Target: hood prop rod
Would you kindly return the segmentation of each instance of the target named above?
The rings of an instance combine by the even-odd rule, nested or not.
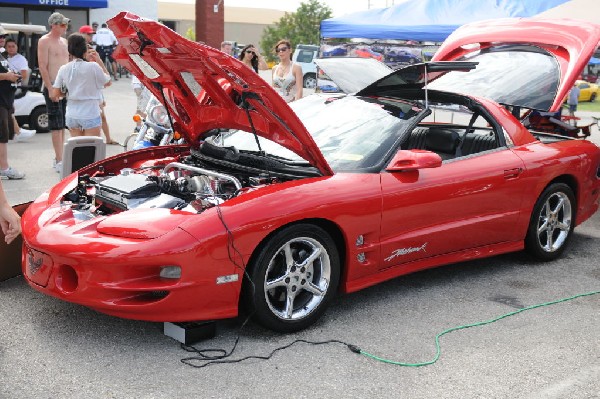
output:
[[[265,154],[262,149],[259,141],[257,133],[250,114],[249,110],[251,106],[246,99],[250,98],[260,100],[259,96],[255,93],[249,92],[242,92],[241,97],[242,100],[241,105],[245,111],[254,136],[256,142],[261,155]]]
[[[175,130],[174,131],[173,119],[170,112],[170,109],[166,100],[166,96],[165,96],[162,84],[159,82],[152,82],[153,86],[159,90],[160,90],[162,96],[163,104],[166,110],[171,128],[171,131],[174,132]]]
[[[424,69],[424,81],[425,87],[424,85],[425,91],[425,108],[427,108],[429,107],[428,100],[428,86],[427,88],[428,80],[428,75],[427,68],[428,64],[426,63],[425,62]]]
[[[254,124],[251,117],[250,110],[251,104],[246,100],[250,99],[254,99],[260,102],[260,97],[256,93],[250,92],[241,92],[241,106],[245,111],[254,137],[259,151],[259,155],[265,156],[266,154],[262,149]],[[266,167],[264,170],[269,177],[271,177],[270,171]]]

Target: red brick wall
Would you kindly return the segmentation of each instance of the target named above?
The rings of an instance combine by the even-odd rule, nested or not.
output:
[[[224,0],[196,0],[196,16],[195,23],[196,41],[203,42],[208,45],[218,49],[220,49],[220,45],[224,38]],[[214,8],[218,3],[218,12],[214,13]]]

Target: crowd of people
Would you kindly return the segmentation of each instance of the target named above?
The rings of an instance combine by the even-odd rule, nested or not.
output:
[[[112,79],[118,81],[116,63],[112,56],[112,50],[117,43],[116,38],[104,23],[99,30],[97,23],[80,27],[78,32],[65,37],[70,20],[57,11],[48,18],[49,32],[40,38],[38,44],[37,55],[39,70],[43,83],[43,92],[48,116],[48,127],[51,133],[54,154],[53,167],[59,174],[62,168],[63,146],[65,138],[65,129],[69,129],[71,136],[105,134],[107,144],[120,144],[111,138],[105,111],[105,102],[102,89],[110,84],[111,77],[103,61],[112,63]],[[15,95],[21,82],[27,82],[29,71],[28,60],[18,52],[17,42],[9,37],[5,29],[0,25],[0,178],[21,179],[26,175],[9,166],[7,144],[9,140],[26,141],[35,135],[36,131],[20,127],[14,115],[14,107]],[[86,64],[79,64],[82,60]]]

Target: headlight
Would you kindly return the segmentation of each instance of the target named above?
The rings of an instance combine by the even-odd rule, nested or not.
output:
[[[167,112],[164,106],[162,105],[157,105],[151,109],[148,115],[150,120],[155,123],[162,126],[168,126],[169,124],[169,120]]]

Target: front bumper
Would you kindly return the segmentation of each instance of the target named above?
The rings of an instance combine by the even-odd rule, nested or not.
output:
[[[23,274],[30,286],[43,293],[60,299],[89,307],[103,313],[125,318],[152,321],[183,321],[210,320],[235,317],[238,311],[238,304],[243,272],[230,262],[215,258],[205,248],[207,243],[202,243],[181,228],[176,228],[154,239],[133,239],[98,233],[96,228],[102,218],[76,223],[66,217],[62,222],[59,214],[52,215],[52,222],[43,216],[48,209],[37,213],[35,203],[23,217],[24,227],[22,255],[22,268]],[[166,266],[177,266],[181,268],[181,278],[161,278],[160,270]],[[222,284],[217,283],[218,277],[238,274],[238,279]],[[218,237],[211,245],[220,245]]]

